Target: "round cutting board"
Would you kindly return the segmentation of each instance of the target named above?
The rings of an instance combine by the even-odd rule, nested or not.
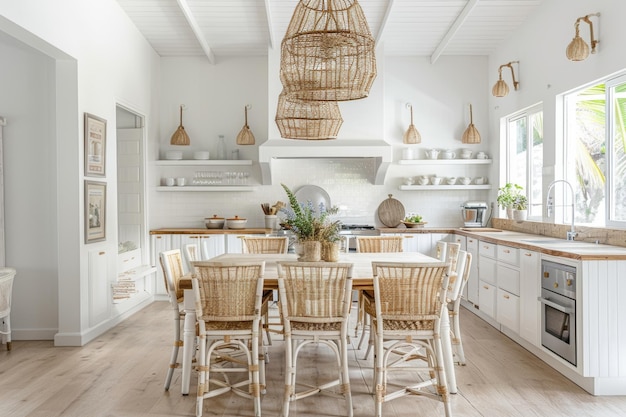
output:
[[[396,227],[401,223],[405,216],[405,208],[399,200],[392,198],[392,194],[388,194],[389,198],[385,200],[379,205],[378,210],[378,216],[382,224],[388,227]]]

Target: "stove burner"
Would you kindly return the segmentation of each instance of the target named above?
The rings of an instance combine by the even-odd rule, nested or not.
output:
[[[342,224],[341,227],[342,230],[374,230],[376,226],[368,225],[348,224]]]

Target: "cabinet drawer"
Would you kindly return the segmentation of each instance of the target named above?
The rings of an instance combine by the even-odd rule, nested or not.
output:
[[[519,270],[514,269],[503,265],[497,264],[497,283],[499,288],[516,295],[519,296],[519,288],[520,274]]]
[[[501,289],[497,289],[497,321],[501,324],[507,327],[517,333],[519,333],[519,297]]]
[[[485,256],[496,259],[496,251],[497,245],[495,244],[482,241],[479,241],[479,255],[481,256]]]
[[[478,253],[478,241],[476,238],[468,237],[467,239],[466,250],[471,253],[476,254]]]
[[[495,260],[484,256],[479,256],[478,269],[479,279],[483,281],[487,282],[495,286],[497,283],[497,264]]]
[[[513,248],[508,246],[498,245],[497,250],[497,257],[498,261],[501,261],[515,266],[519,266],[519,248]]]

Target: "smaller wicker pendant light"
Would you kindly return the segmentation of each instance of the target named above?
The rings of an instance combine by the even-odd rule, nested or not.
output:
[[[171,145],[190,145],[190,141],[189,137],[184,128],[182,122],[183,104],[180,107],[180,124],[179,126],[172,136],[170,142]]]
[[[411,104],[407,103],[406,107],[410,109],[411,121],[410,125],[405,133],[403,137],[403,143],[408,144],[412,144],[421,143],[421,136],[416,128],[413,123],[413,109]]]
[[[473,123],[473,119],[472,104],[469,105],[470,111],[470,123],[463,135],[462,139],[462,143],[471,144],[481,143],[481,138],[479,133],[477,129]]]
[[[255,144],[255,138],[253,134],[248,125],[247,116],[248,108],[250,108],[250,105],[247,105],[244,107],[245,111],[245,123],[243,127],[239,133],[236,139],[236,143],[239,145],[251,145]]]

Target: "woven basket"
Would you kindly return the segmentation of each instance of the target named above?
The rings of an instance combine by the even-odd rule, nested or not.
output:
[[[280,77],[286,93],[292,98],[319,101],[345,101],[367,97],[377,73],[375,55],[375,41],[371,34],[364,13],[356,0],[299,0],[281,45],[281,56]]]
[[[314,101],[314,102],[288,99],[284,92],[279,97],[277,111],[275,120],[282,138],[291,139],[320,140],[329,139],[336,139],[343,121],[337,102]]]

